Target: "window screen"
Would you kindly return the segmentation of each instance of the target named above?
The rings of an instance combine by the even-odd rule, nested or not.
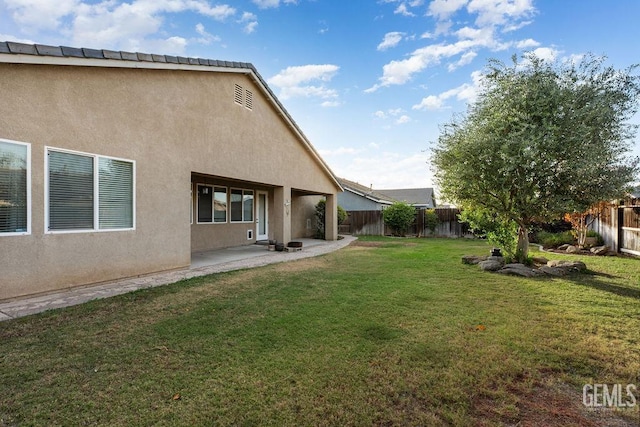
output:
[[[29,146],[25,144],[18,144],[0,140],[0,234],[7,233],[24,233],[28,232],[28,198],[29,150]]]
[[[49,175],[49,230],[57,230],[94,229],[94,185],[93,158],[89,156],[53,151],[48,151]]]

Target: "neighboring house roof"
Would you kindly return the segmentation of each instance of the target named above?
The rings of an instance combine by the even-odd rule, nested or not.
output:
[[[360,184],[343,178],[338,179],[344,189],[382,204],[391,204],[394,202],[405,202],[414,206],[431,208],[435,207],[432,188],[396,189],[381,189],[375,190],[370,187],[367,187]]]
[[[0,42],[0,63],[42,64],[52,65],[100,67],[114,68],[157,69],[226,72],[245,74],[250,76],[298,137],[308,151],[341,191],[340,182],[269,87],[266,82],[251,63],[216,60],[188,57],[96,49],[10,42]]]
[[[364,186],[360,184],[343,178],[338,179],[344,190],[358,195],[366,198],[375,202],[383,204],[391,205],[395,200],[386,195],[380,193],[374,190],[369,187]]]
[[[386,189],[376,190],[398,201],[402,201],[415,206],[430,208],[436,207],[433,199],[433,188],[414,188],[412,189]]]

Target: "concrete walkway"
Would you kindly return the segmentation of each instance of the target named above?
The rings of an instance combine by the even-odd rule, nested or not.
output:
[[[327,241],[311,239],[296,239],[303,242],[303,250],[296,252],[269,252],[267,246],[257,245],[244,246],[192,254],[192,264],[190,268],[158,273],[137,277],[105,282],[94,285],[72,288],[67,290],[29,297],[0,301],[0,321],[8,320],[42,312],[48,310],[81,304],[91,300],[105,298],[141,289],[155,287],[173,283],[182,280],[216,273],[256,267],[317,256],[338,250],[348,245],[357,238],[345,235],[343,240]]]

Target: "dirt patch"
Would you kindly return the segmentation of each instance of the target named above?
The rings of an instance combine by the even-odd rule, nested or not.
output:
[[[517,395],[517,415],[513,413],[507,414],[496,409],[499,405],[489,399],[478,399],[474,404],[475,416],[481,420],[478,425],[492,425],[496,421],[512,426],[525,427],[565,427],[569,426],[590,427],[608,426],[613,427],[635,427],[640,426],[640,415],[637,408],[619,411],[608,409],[599,411],[588,408],[582,402],[582,395],[580,391],[568,385],[549,378],[531,389],[526,391],[515,385],[511,391]]]
[[[384,242],[372,242],[356,240],[348,245],[351,247],[365,247],[374,248],[383,246]]]
[[[278,265],[274,267],[277,271],[286,272],[299,272],[309,270],[311,269],[326,268],[329,261],[326,257],[313,257],[309,258],[305,258],[298,260],[285,262]]]

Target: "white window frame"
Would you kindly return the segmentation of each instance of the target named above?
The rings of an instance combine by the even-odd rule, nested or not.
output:
[[[230,223],[234,223],[238,224],[243,223],[255,223],[255,208],[256,190],[244,188],[230,188],[228,199],[229,200],[228,205],[228,213],[229,211],[228,217]],[[242,191],[242,205],[241,203],[242,208],[241,213],[242,211],[242,220],[233,220],[231,216],[231,194],[233,190]],[[252,220],[245,220],[245,216],[244,205],[243,206],[244,200],[245,192],[251,192],[253,197],[252,202],[252,213],[253,217]]]
[[[48,146],[44,146],[44,157],[45,169],[44,167],[45,183],[44,196],[45,204],[44,208],[45,212],[45,234],[67,234],[97,232],[111,232],[134,231],[136,228],[137,207],[136,194],[137,185],[136,178],[136,163],[134,160],[77,151]],[[50,217],[49,206],[49,158],[48,153],[51,151],[89,157],[93,159],[93,195],[94,199],[93,212],[93,219],[94,227],[85,229],[53,230],[49,230],[49,221]],[[132,227],[124,228],[115,228],[101,229],[99,225],[99,158],[108,159],[131,163],[132,167]]]
[[[230,203],[229,204],[230,196],[230,192],[228,187],[220,185],[212,185],[213,189],[212,210],[212,214],[213,224],[225,224],[229,223],[230,215],[229,207]],[[215,216],[215,202],[216,188],[221,189],[219,188],[224,188],[226,198],[225,221],[216,221]]]
[[[25,146],[27,150],[27,155],[26,159],[27,171],[26,181],[27,193],[27,227],[26,231],[8,232],[0,233],[0,237],[11,236],[22,236],[31,234],[32,211],[31,198],[31,144],[29,143],[6,139],[0,137],[0,141],[5,143],[18,145]]]
[[[196,223],[209,225],[214,224],[227,224],[229,221],[230,212],[229,209],[229,196],[230,192],[228,187],[221,185],[212,184],[206,183],[196,183],[196,194]],[[212,194],[212,209],[211,213],[212,221],[210,222],[201,222],[199,219],[199,199],[198,195],[200,194],[199,187],[207,187],[211,188]],[[215,198],[216,190],[221,188],[225,189],[226,199],[226,216],[225,221],[216,221],[215,216]]]
[[[195,215],[197,224],[214,224],[213,207],[214,196],[213,187],[215,187],[211,184],[201,183],[196,183],[196,206]],[[207,187],[211,188],[212,211],[211,212],[211,222],[200,221],[200,198],[199,196],[201,187]]]

